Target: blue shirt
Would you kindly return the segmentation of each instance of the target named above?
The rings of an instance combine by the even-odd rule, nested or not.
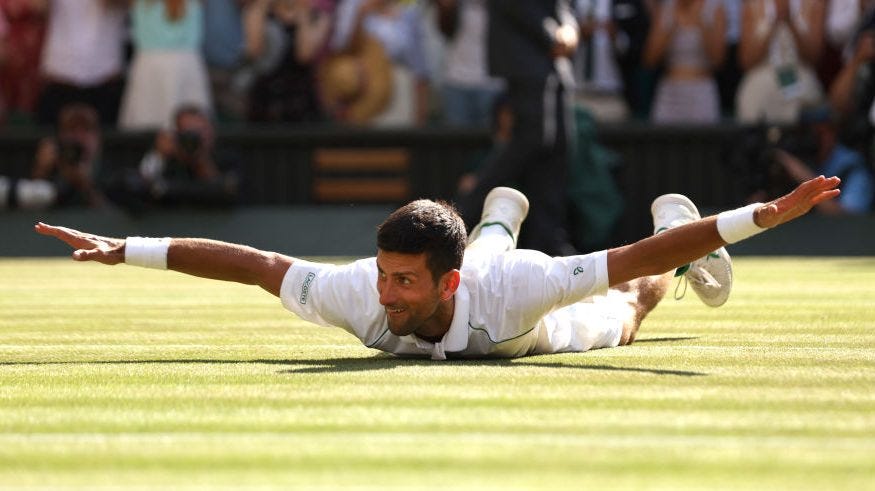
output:
[[[208,0],[204,5],[204,44],[203,49],[205,60],[209,65],[224,68],[232,68],[238,63],[242,55],[244,42],[240,9],[235,0]]]
[[[184,50],[188,49],[199,50],[203,39],[203,9],[200,2],[196,0],[187,0],[185,7],[185,15],[175,21],[169,21],[163,2],[159,1],[139,0],[135,3],[132,15],[132,34],[134,43],[139,50]]]
[[[859,153],[839,144],[833,150],[827,158],[821,165],[819,170],[821,174],[828,176],[839,176],[842,180],[839,202],[843,209],[850,213],[866,213],[872,209],[873,199],[875,199],[875,181],[862,155]]]

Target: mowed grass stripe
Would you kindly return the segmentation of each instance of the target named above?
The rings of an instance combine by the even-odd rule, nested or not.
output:
[[[17,454],[20,464],[45,471],[38,479],[21,479],[22,485],[51,483],[62,487],[83,489],[105,483],[114,489],[122,487],[117,482],[138,483],[146,482],[175,489],[205,489],[225,485],[279,489],[290,486],[366,489],[445,489],[447,480],[462,489],[508,489],[605,487],[627,489],[747,489],[775,486],[779,489],[816,487],[836,489],[835,475],[842,475],[839,487],[845,484],[865,490],[871,476],[864,471],[867,454],[840,447],[799,448],[785,441],[769,448],[750,440],[724,446],[700,440],[673,446],[671,439],[615,440],[603,437],[572,442],[555,437],[541,443],[524,439],[508,442],[477,438],[423,440],[422,436],[379,438],[333,437],[327,440],[309,434],[300,438],[262,439],[235,438],[239,454],[232,454],[222,447],[222,440],[198,442],[168,438],[155,443],[132,440],[105,442],[88,441],[76,448],[62,442],[59,453],[51,446],[36,445],[35,454]],[[349,455],[342,463],[324,456]],[[753,454],[747,450],[753,445],[759,449]],[[446,446],[453,446],[454,452],[446,452]]]
[[[425,435],[417,433],[310,434],[272,435],[225,434],[210,436],[166,434],[146,439],[124,435],[102,439],[81,435],[73,441],[43,441],[38,435],[24,447],[13,445],[0,452],[7,462],[40,469],[50,474],[44,482],[57,477],[84,482],[82,467],[95,471],[92,483],[113,475],[172,482],[173,473],[216,483],[244,480],[249,484],[293,479],[305,484],[326,481],[341,485],[362,486],[375,477],[390,486],[407,483],[408,488],[436,488],[428,475],[450,477],[464,489],[489,482],[491,488],[539,487],[553,483],[577,488],[583,478],[588,483],[631,483],[648,487],[712,488],[780,483],[793,488],[825,484],[833,473],[842,475],[841,483],[858,484],[865,482],[867,461],[871,449],[849,445],[846,439],[807,442],[799,438],[631,436],[497,435],[476,433],[465,435]],[[230,452],[222,444],[230,438],[235,440],[235,452]],[[349,456],[342,462],[335,461],[334,455]]]
[[[682,302],[666,301],[646,321],[638,343],[626,348],[512,360],[436,362],[394,359],[367,349],[341,330],[308,325],[282,310],[277,300],[255,288],[121,266],[112,268],[53,260],[0,260],[0,488],[99,489],[103,488],[252,489],[387,489],[520,489],[606,487],[617,489],[866,489],[875,475],[875,293],[875,259],[740,258],[736,262],[737,285],[730,303],[718,310],[702,307],[690,291]]]

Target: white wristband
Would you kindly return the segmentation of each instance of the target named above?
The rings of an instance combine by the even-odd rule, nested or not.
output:
[[[723,212],[718,214],[716,223],[719,234],[723,240],[730,244],[741,241],[766,230],[754,223],[754,211],[762,205],[762,203],[755,203],[750,205],[740,208]]]
[[[163,270],[167,270],[167,254],[171,238],[161,238],[127,237],[125,245],[125,263],[130,265]]]

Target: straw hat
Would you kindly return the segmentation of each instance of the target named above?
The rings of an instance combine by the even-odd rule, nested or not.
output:
[[[355,124],[365,124],[378,115],[387,107],[392,95],[392,64],[379,41],[366,34],[361,34],[352,44],[351,48],[342,52],[328,55],[317,67],[317,81],[322,101],[329,113],[338,120]]]

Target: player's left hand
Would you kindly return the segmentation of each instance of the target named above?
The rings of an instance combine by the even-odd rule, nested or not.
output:
[[[818,176],[803,183],[786,195],[763,205],[755,211],[754,221],[759,227],[769,228],[783,224],[807,213],[815,206],[820,203],[836,197],[841,193],[838,187],[841,181],[838,177],[830,177]]]
[[[124,256],[125,240],[99,236],[64,227],[53,226],[40,222],[35,225],[35,231],[40,234],[57,238],[75,249],[72,255],[73,259],[79,261],[94,261],[109,265],[114,265],[124,262]]]

